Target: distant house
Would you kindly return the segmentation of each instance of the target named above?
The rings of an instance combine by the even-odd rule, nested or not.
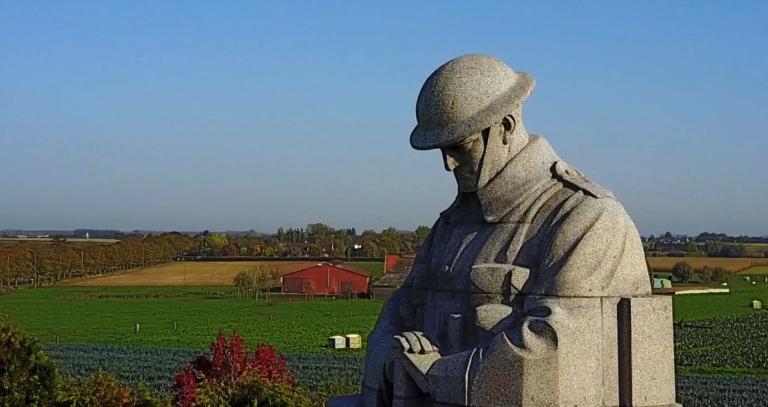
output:
[[[342,263],[321,263],[283,275],[281,279],[282,289],[284,293],[332,295],[363,294],[368,293],[371,275],[370,271],[359,268]]]
[[[672,288],[672,284],[671,280],[667,279],[657,278],[653,278],[653,284],[652,284],[654,289],[668,288]]]

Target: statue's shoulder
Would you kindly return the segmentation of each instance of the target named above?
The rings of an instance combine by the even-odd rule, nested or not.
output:
[[[553,177],[554,177],[565,184],[583,192],[596,198],[610,198],[615,199],[614,194],[610,191],[596,183],[588,179],[582,172],[562,161],[557,161],[553,167]]]

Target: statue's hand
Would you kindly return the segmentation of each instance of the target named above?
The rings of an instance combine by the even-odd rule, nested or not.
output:
[[[422,332],[414,331],[412,332],[404,332],[399,335],[394,336],[395,340],[400,346],[406,359],[424,376],[429,369],[441,356],[438,348],[427,339]]]

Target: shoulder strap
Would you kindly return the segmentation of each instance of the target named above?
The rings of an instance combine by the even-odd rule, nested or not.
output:
[[[554,173],[557,178],[565,183],[569,184],[597,198],[602,198],[607,197],[614,198],[613,193],[601,186],[591,181],[587,178],[578,170],[570,166],[563,161],[557,161],[554,166]]]

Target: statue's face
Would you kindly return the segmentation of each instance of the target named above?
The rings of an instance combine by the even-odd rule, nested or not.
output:
[[[443,157],[446,170],[453,172],[460,192],[472,192],[477,191],[478,187],[479,174],[485,148],[482,136],[482,133],[476,133],[463,141],[459,144],[442,148]]]

